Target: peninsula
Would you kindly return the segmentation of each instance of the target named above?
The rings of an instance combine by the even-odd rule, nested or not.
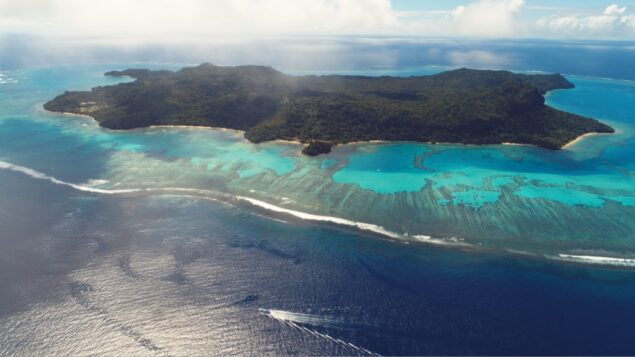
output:
[[[507,143],[530,144],[549,149],[559,149],[579,136],[589,133],[613,133],[612,128],[596,120],[561,111],[545,105],[544,94],[550,90],[573,88],[573,84],[559,74],[517,74],[506,71],[460,69],[429,76],[406,77],[375,77],[334,75],[322,76],[294,76],[285,74],[270,67],[256,66],[220,67],[208,63],[175,71],[134,69],[105,73],[111,76],[128,76],[136,79],[131,82],[93,88],[89,91],[66,92],[43,105],[49,111],[88,115],[98,121],[101,126],[112,129],[128,129],[162,125],[185,125],[227,128],[245,131],[245,138],[254,143],[280,139],[298,141],[309,144],[302,152],[308,155],[329,153],[332,145],[360,141],[376,140],[462,143],[467,144],[494,144]]]

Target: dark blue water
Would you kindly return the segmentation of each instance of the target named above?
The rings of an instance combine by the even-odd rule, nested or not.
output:
[[[6,354],[157,354],[184,355],[216,353],[333,354],[365,354],[365,350],[381,354],[452,354],[631,354],[635,348],[630,327],[635,314],[635,277],[631,271],[607,270],[401,244],[359,234],[297,222],[285,223],[262,217],[249,210],[172,196],[113,198],[80,194],[61,187],[31,180],[14,173],[0,172],[2,205],[0,220],[3,232],[0,278],[2,283],[0,348]]]

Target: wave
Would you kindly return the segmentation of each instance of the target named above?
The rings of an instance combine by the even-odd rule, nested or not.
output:
[[[461,238],[452,237],[443,239],[439,238],[435,238],[431,236],[427,235],[414,235],[408,236],[419,242],[422,242],[428,244],[446,246],[467,247],[472,247],[472,245],[465,242]]]
[[[20,82],[16,79],[8,77],[4,78],[3,79],[0,75],[0,83],[7,83],[7,84],[11,83],[15,84]]]
[[[204,196],[211,199],[210,195],[215,196],[225,196],[221,198],[227,199],[232,197],[237,200],[247,202],[255,206],[271,211],[279,213],[283,213],[306,220],[327,222],[373,232],[395,239],[407,237],[401,234],[387,230],[381,226],[373,224],[353,221],[336,217],[312,214],[280,207],[266,202],[243,196],[236,196],[224,195],[215,191],[200,189],[175,187],[155,188],[108,189],[96,188],[89,185],[92,185],[106,182],[106,180],[89,180],[86,185],[79,185],[64,181],[35,170],[30,168],[3,161],[0,161],[0,169],[18,172],[29,176],[33,178],[48,181],[60,185],[70,187],[80,191],[104,194],[120,194],[140,192],[155,192],[178,193],[197,194],[192,197]]]
[[[281,207],[253,198],[242,196],[234,196],[214,191],[201,189],[176,187],[152,188],[108,189],[96,188],[91,186],[105,183],[109,181],[95,179],[87,181],[85,186],[64,181],[27,167],[17,165],[0,160],[0,169],[23,173],[33,178],[44,180],[60,185],[70,187],[80,191],[112,195],[113,194],[120,194],[144,192],[154,192],[186,194],[194,198],[205,198],[215,200],[229,201],[234,200],[247,202],[252,205],[272,212],[281,213],[305,220],[331,223],[377,234],[393,239],[410,240],[438,245],[458,245],[468,246],[468,244],[460,242],[455,238],[445,240],[422,235],[409,236],[408,234],[402,234],[388,230],[382,226],[370,223],[355,221],[332,216],[313,214]],[[283,204],[289,201],[283,200]]]
[[[552,259],[576,263],[580,263],[600,265],[610,266],[635,267],[635,258],[626,258],[608,257],[602,256],[580,255],[562,254],[558,254],[556,257],[552,257]]]
[[[381,226],[373,224],[349,220],[337,217],[313,214],[289,209],[277,206],[266,202],[251,198],[242,196],[236,196],[235,198],[239,200],[248,202],[255,206],[274,212],[287,214],[304,220],[306,220],[333,223],[338,225],[352,227],[364,231],[368,231],[392,238],[397,239],[401,239],[407,237],[407,236],[394,232],[388,230]]]
[[[312,214],[281,207],[259,200],[242,196],[235,196],[236,199],[248,202],[253,205],[274,212],[286,214],[304,220],[332,223],[337,225],[351,227],[361,231],[366,231],[406,242],[413,241],[440,246],[467,247],[473,247],[472,245],[463,241],[462,239],[454,237],[446,238],[437,238],[427,235],[410,235],[406,233],[403,234],[388,230],[382,226],[374,224],[350,220],[342,218],[331,216]]]
[[[48,181],[56,184],[73,188],[80,191],[104,194],[119,194],[137,192],[142,191],[142,189],[119,189],[115,190],[111,189],[102,189],[70,183],[45,174],[41,172],[22,166],[17,165],[4,161],[0,161],[0,169],[2,169],[17,172],[27,175],[33,178]]]
[[[106,184],[110,182],[109,180],[97,179],[90,179],[92,180],[88,180],[85,184],[84,182],[84,186],[97,186]]]
[[[403,234],[388,230],[380,225],[350,220],[332,216],[313,214],[281,207],[253,198],[242,196],[236,196],[211,190],[177,187],[149,188],[108,189],[90,187],[107,183],[107,180],[92,179],[81,185],[64,181],[30,168],[0,160],[0,169],[21,173],[36,179],[48,181],[55,184],[72,188],[79,191],[109,195],[137,193],[157,193],[209,200],[231,205],[238,201],[246,202],[252,205],[269,211],[288,215],[304,220],[330,223],[380,235],[405,243],[416,242],[439,246],[466,248],[477,248],[457,237],[437,238],[427,235],[415,235]],[[555,255],[541,255],[546,259],[564,262],[635,268],[635,258],[626,258],[586,255],[559,254]],[[507,253],[535,257],[539,256],[535,254],[507,249]],[[290,223],[284,220],[274,219],[282,223]],[[283,205],[289,201],[283,199]]]
[[[344,347],[366,355],[379,356],[378,354],[364,348],[321,332],[315,330],[306,326],[336,327],[343,325],[342,321],[330,319],[314,315],[271,309],[263,309],[259,309],[260,313],[289,326],[300,330],[314,336],[325,339]]]

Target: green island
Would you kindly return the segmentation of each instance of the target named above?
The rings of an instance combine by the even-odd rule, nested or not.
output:
[[[98,121],[101,126],[112,129],[130,129],[161,125],[182,125],[227,128],[245,131],[245,138],[254,143],[276,140],[292,140],[307,144],[302,153],[309,155],[328,153],[333,145],[370,140],[434,142],[473,144],[498,144],[505,143],[530,144],[549,149],[558,149],[582,135],[589,133],[612,133],[615,129],[596,120],[561,111],[545,105],[544,94],[551,90],[573,88],[573,84],[559,74],[517,74],[507,71],[459,69],[429,76],[403,77],[377,77],[336,75],[316,76],[292,76],[264,66],[221,67],[206,63],[196,67],[184,68],[178,71],[135,69],[107,72],[106,76],[131,76],[135,81],[114,85],[96,87],[89,91],[68,91],[45,104],[44,108],[50,111],[87,115]]]

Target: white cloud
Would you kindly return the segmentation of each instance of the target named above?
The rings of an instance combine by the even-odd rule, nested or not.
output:
[[[160,40],[201,38],[207,40],[217,40],[234,37],[249,37],[364,34],[371,35],[446,36],[501,37],[541,36],[586,37],[635,34],[635,16],[629,14],[627,7],[613,4],[592,14],[580,14],[566,8],[539,7],[526,5],[525,0],[466,0],[462,5],[434,11],[398,11],[392,8],[392,0],[0,0],[0,33],[27,33],[50,36],[64,36],[98,39],[156,39]],[[547,10],[561,15],[530,21],[537,12]]]
[[[605,9],[604,14],[604,15],[611,16],[617,16],[622,15],[626,12],[626,7],[620,7],[616,4],[612,4]]]
[[[539,20],[537,24],[539,28],[545,29],[554,34],[581,37],[608,36],[613,35],[626,35],[635,33],[635,17],[631,15],[626,14],[628,8],[613,4],[604,9],[603,13],[599,15],[573,15],[551,18],[544,18]]]
[[[289,34],[297,35],[321,33],[366,33],[395,26],[396,17],[391,8],[391,0],[181,0],[177,1],[161,0],[0,0],[0,32],[43,32],[61,34],[76,34],[100,36],[150,36],[159,37],[172,34],[188,35],[193,34],[213,35],[217,36]]]
[[[432,36],[457,36],[480,37],[509,37],[525,33],[520,17],[525,4],[525,0],[474,0],[444,11],[427,11],[398,13],[398,21],[397,32],[409,35]]]
[[[160,38],[198,35],[218,37],[238,36],[364,34],[412,35],[428,36],[510,36],[516,32],[516,16],[524,5],[524,0],[466,0],[466,4],[446,11],[415,12],[402,12],[394,10],[390,0],[153,0],[0,0],[0,32],[22,32],[55,35],[74,35],[90,37],[135,38]]]
[[[467,5],[463,5],[456,7],[452,13],[453,19],[455,23],[457,33],[461,35],[478,36],[509,36],[518,34],[519,30],[518,23],[518,15],[525,4],[524,0],[480,0]]]

